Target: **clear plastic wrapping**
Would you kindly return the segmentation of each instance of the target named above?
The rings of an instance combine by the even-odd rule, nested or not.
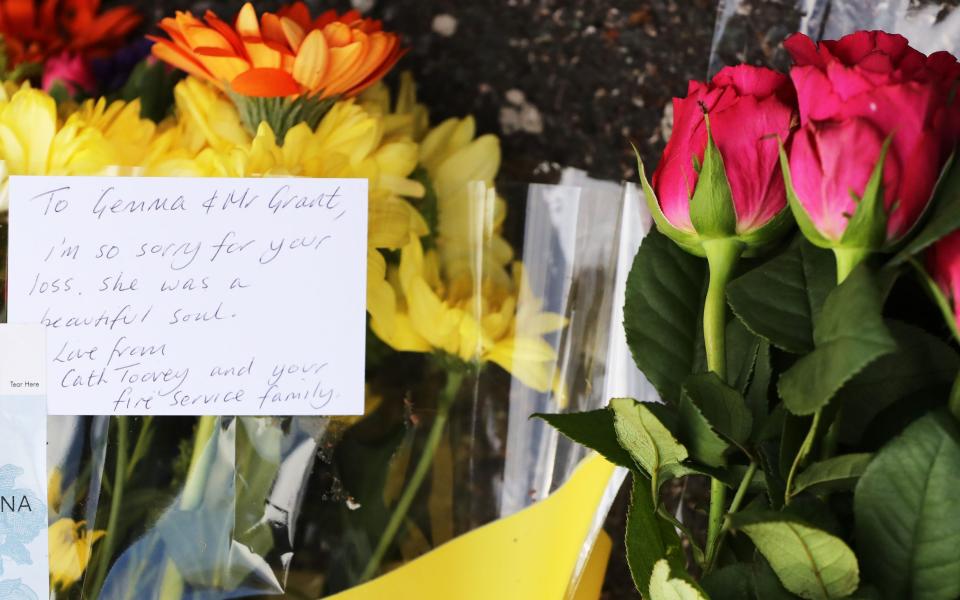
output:
[[[652,393],[630,361],[619,327],[623,284],[637,242],[650,225],[635,188],[588,180],[583,173],[569,171],[564,185],[470,184],[462,215],[446,214],[437,239],[421,239],[420,274],[427,282],[442,268],[448,277],[434,292],[473,318],[460,324],[481,323],[483,331],[459,360],[449,352],[397,352],[374,335],[368,336],[367,411],[362,417],[49,417],[50,523],[71,519],[74,535],[62,543],[73,570],[52,566],[56,598],[150,599],[221,598],[279,595],[290,598],[316,598],[347,589],[413,559],[455,537],[540,501],[566,482],[586,452],[531,416],[535,412],[579,411],[604,406],[611,395],[643,395]],[[385,253],[387,282],[403,293],[398,278],[409,277],[408,250]],[[618,472],[595,514],[593,531],[581,550],[581,569],[623,476]],[[422,483],[407,494],[423,455],[429,454]],[[516,319],[505,325],[496,321],[512,311]],[[489,291],[499,285],[510,292],[504,297]],[[385,542],[392,520],[400,523]],[[410,501],[399,520],[397,506]]]
[[[742,62],[759,62],[785,68],[789,61],[779,44],[791,33],[799,31],[815,39],[835,39],[861,29],[878,29],[906,36],[914,47],[926,53],[943,50],[956,53],[960,44],[960,11],[954,3],[932,0],[787,0],[775,2],[759,0],[719,0],[717,18],[710,56],[710,74],[716,73],[722,66]]]

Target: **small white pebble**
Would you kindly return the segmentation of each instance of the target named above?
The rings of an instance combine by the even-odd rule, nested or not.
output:
[[[515,88],[511,88],[505,92],[505,97],[508,102],[515,105],[519,106],[525,103],[526,100],[525,95],[521,90]]]
[[[501,107],[499,118],[501,129],[504,134],[508,135],[522,129],[521,122],[521,115],[519,110],[511,107]]]
[[[524,132],[535,134],[539,134],[543,132],[543,122],[542,117],[539,111],[534,105],[527,103],[522,107],[520,117],[521,122],[520,125]]]
[[[444,13],[435,16],[432,22],[432,28],[435,33],[444,37],[450,37],[455,34],[458,24],[457,19],[452,15]]]

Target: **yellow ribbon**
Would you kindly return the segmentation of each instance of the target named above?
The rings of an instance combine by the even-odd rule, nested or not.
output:
[[[598,455],[591,455],[580,464],[566,483],[545,499],[517,513],[460,536],[424,555],[374,580],[331,597],[331,600],[565,600],[596,600],[599,596],[612,544],[609,537],[602,533],[597,539],[578,581],[571,580],[585,542],[590,534],[595,514],[614,469],[613,465]]]

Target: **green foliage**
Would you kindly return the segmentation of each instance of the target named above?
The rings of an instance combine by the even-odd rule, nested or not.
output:
[[[880,290],[871,272],[864,265],[856,270],[828,296],[822,311],[815,320],[814,331],[815,350],[800,358],[778,381],[779,392],[788,410],[797,415],[811,414],[825,406],[843,385],[873,361],[896,350],[896,345],[883,320]]]
[[[802,523],[785,519],[775,514],[769,515],[736,515],[733,520],[734,526],[748,535],[766,559],[785,588],[800,597],[809,600],[831,600],[843,598],[853,593],[859,585],[859,569],[856,557],[851,549],[840,539],[826,532]]]
[[[730,222],[721,157],[709,143],[692,206],[699,239],[689,239],[658,223],[671,237],[653,231],[640,246],[628,279],[624,327],[635,362],[663,399],[663,405],[615,398],[608,409],[575,415],[541,415],[567,436],[597,450],[634,473],[625,547],[635,584],[646,600],[836,600],[951,599],[960,597],[960,524],[955,506],[960,494],[960,426],[948,407],[960,366],[953,326],[942,323],[941,309],[906,272],[921,265],[919,252],[960,226],[960,165],[945,169],[925,221],[892,260],[866,251],[885,244],[881,171],[875,169],[840,247],[814,233],[787,180],[789,200],[804,233],[759,260],[740,260],[725,291],[726,313],[712,290],[705,310],[707,262],[699,257],[708,237],[726,232]],[[711,505],[699,500],[692,508],[722,527],[711,529],[712,543],[696,521],[679,523],[660,501],[662,483],[699,474],[712,476]],[[712,366],[724,376],[704,372],[705,349],[709,348]]]
[[[685,579],[672,577],[669,563],[665,560],[659,560],[654,567],[649,586],[649,600],[707,600],[695,586]]]
[[[856,539],[866,575],[875,583],[883,598],[950,599],[960,597],[960,523],[956,504],[960,496],[960,433],[952,417],[944,413],[932,413],[919,419],[883,448],[863,473],[855,493]]]
[[[119,92],[119,98],[128,102],[136,100],[140,101],[140,113],[141,117],[150,119],[158,123],[168,116],[174,103],[173,89],[181,76],[179,72],[168,69],[165,64],[159,61],[145,59],[134,67],[127,81]]]
[[[813,323],[829,293],[835,286],[836,277],[831,253],[817,248],[798,236],[785,251],[731,282],[727,290],[728,301],[734,313],[754,333],[779,348],[794,353],[807,353],[813,348]]]
[[[806,490],[816,493],[851,489],[863,472],[872,457],[870,453],[858,453],[833,457],[813,464],[797,477],[793,492],[797,493]]]
[[[532,416],[542,419],[572,440],[603,455],[609,461],[620,466],[631,468],[635,466],[630,454],[618,443],[614,426],[614,415],[611,409],[605,408],[592,411],[576,413],[545,414],[539,413]]]
[[[654,414],[643,404],[631,399],[611,399],[610,406],[614,414],[614,428],[620,444],[630,455],[635,463],[649,475],[653,483],[654,491],[658,489],[664,472],[671,473],[688,457],[687,449],[675,439],[673,435]]]
[[[659,518],[650,493],[650,479],[641,473],[634,471],[631,482],[631,500],[627,517],[625,542],[628,565],[635,584],[638,590],[649,590],[651,575],[655,564],[664,559],[676,570],[683,570],[685,566],[684,555],[676,528],[663,519]]]
[[[693,370],[699,344],[699,323],[701,308],[701,298],[706,273],[705,262],[683,251],[662,234],[652,231],[641,244],[628,277],[624,310],[624,325],[628,344],[637,365],[667,403],[679,402],[681,384]]]

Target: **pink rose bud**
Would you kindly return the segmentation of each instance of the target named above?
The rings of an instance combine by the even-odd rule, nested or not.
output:
[[[927,269],[939,288],[953,312],[953,318],[950,324],[955,333],[960,331],[960,292],[960,229],[937,241],[927,252],[926,257]]]
[[[686,97],[673,99],[673,127],[672,134],[646,192],[660,230],[697,255],[703,239],[726,237],[739,239],[749,247],[771,242],[790,224],[787,218],[774,219],[786,213],[786,194],[778,159],[779,144],[789,138],[795,114],[793,90],[786,76],[765,68],[741,65],[722,69],[708,84],[691,80]],[[717,150],[716,171],[709,165],[708,132],[712,147]],[[718,223],[711,217],[697,217],[718,210],[729,214]]]
[[[909,46],[906,38],[877,31],[860,31],[838,40],[815,43],[805,35],[795,34],[784,43],[796,63],[790,74],[796,87],[801,127],[789,147],[789,168],[797,218],[802,230],[813,242],[826,247],[855,247],[873,251],[904,236],[917,222],[930,201],[935,184],[960,135],[960,112],[952,94],[960,68],[955,58],[944,51],[928,57]],[[847,227],[862,206],[855,227]],[[883,165],[878,164],[885,150]]]
[[[89,65],[80,55],[65,52],[47,60],[45,64],[41,82],[44,90],[49,92],[58,83],[64,86],[72,97],[80,92],[93,93],[96,88],[96,82]]]

